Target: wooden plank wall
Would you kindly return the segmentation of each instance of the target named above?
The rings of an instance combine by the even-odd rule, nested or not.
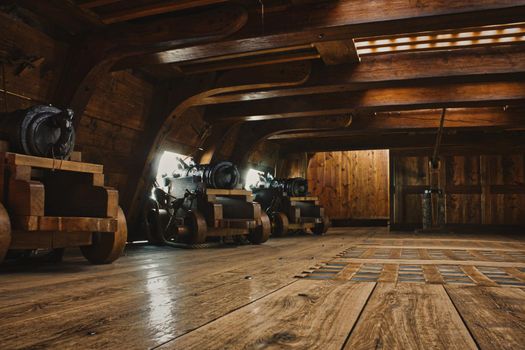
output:
[[[58,83],[67,51],[67,45],[55,41],[46,35],[25,24],[21,21],[13,18],[0,11],[0,61],[0,112],[6,112],[5,102],[7,101],[7,111],[30,107],[35,104],[49,101]],[[35,68],[22,69],[23,58],[30,58],[35,60]],[[4,82],[7,90],[7,99],[4,91]]]
[[[85,161],[103,164],[106,178],[106,184],[123,191],[126,187],[128,175],[131,171],[140,171],[140,169],[132,169],[133,159],[133,147],[139,142],[149,110],[153,91],[152,85],[128,72],[122,71],[109,74],[98,86],[91,99],[81,120],[81,124],[77,131],[77,141],[76,148],[81,151]]]
[[[438,177],[440,186],[446,190],[446,223],[454,225],[525,225],[525,154],[489,155],[443,155]],[[391,152],[391,167],[393,191],[392,196],[392,223],[394,228],[412,227],[421,224],[421,194],[429,183],[428,156],[416,155],[411,155],[401,152]]]
[[[314,195],[319,196],[328,216],[334,219],[384,219],[389,217],[389,154],[388,150],[375,150],[371,151],[351,151],[315,153],[309,163],[307,173],[310,191]]]
[[[307,177],[307,171],[309,159],[312,155],[308,155],[307,153],[293,153],[288,155],[285,157],[279,157],[277,164],[276,175],[278,178],[282,178]]]

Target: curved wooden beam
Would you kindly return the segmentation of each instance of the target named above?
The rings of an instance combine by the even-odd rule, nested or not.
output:
[[[370,57],[358,64],[350,65],[327,66],[323,64],[313,65],[310,79],[304,84],[296,88],[263,90],[257,92],[228,94],[201,99],[202,105],[238,102],[245,102],[280,97],[362,90],[378,87],[393,87],[425,80],[432,82],[439,78],[441,82],[454,81],[467,82],[487,78],[492,75],[521,73],[525,72],[525,46],[520,45],[513,46],[469,49],[444,52],[404,53]]]
[[[306,62],[299,62],[294,64],[267,66],[227,72],[217,78],[214,83],[209,80],[201,81],[201,86],[191,90],[187,87],[192,86],[189,81],[197,79],[192,76],[178,82],[171,95],[162,99],[169,104],[156,113],[151,113],[150,119],[155,121],[145,123],[151,126],[141,148],[148,150],[147,154],[144,158],[136,157],[137,164],[136,168],[141,170],[137,179],[128,183],[128,192],[130,196],[124,202],[127,209],[127,217],[131,228],[138,227],[139,214],[147,194],[148,189],[152,186],[160,156],[160,152],[167,137],[176,126],[188,122],[189,115],[187,111],[191,108],[198,106],[201,99],[211,96],[239,91],[247,91],[275,87],[294,86],[302,84],[308,79],[310,72],[310,64]],[[183,94],[175,92],[183,90]]]
[[[438,109],[422,110],[355,114],[352,124],[348,128],[328,131],[322,130],[303,132],[289,132],[271,136],[267,139],[273,141],[280,141],[297,140],[307,143],[312,138],[326,138],[362,135],[383,134],[403,132],[433,132],[439,128],[442,110]],[[525,127],[525,119],[523,115],[525,108],[509,108],[494,107],[490,108],[477,108],[447,109],[444,127],[448,130],[493,130],[517,129]]]
[[[229,155],[229,159],[236,164],[242,169],[246,169],[248,159],[255,148],[271,136],[294,131],[297,132],[311,130],[331,130],[345,128],[349,127],[353,122],[353,118],[351,114],[332,116],[320,118],[316,117],[310,118],[281,120],[277,122],[273,121],[264,121],[241,124],[237,133],[233,128],[225,137],[227,139],[235,138],[234,144],[232,148],[233,152]]]
[[[74,121],[76,127],[80,124],[80,119],[97,84],[119,60],[161,48],[176,47],[192,44],[214,41],[228,36],[239,30],[246,22],[246,12],[239,6],[229,5],[222,10],[209,11],[167,20],[137,25],[125,25],[113,27],[103,32],[94,34],[82,40],[78,40],[78,44],[71,47],[69,51],[69,58],[51,103],[73,109],[77,115]],[[206,26],[195,26],[195,23],[206,23]]]
[[[517,104],[525,102],[525,84],[523,80],[523,74],[513,74],[494,77],[495,81],[468,83],[451,83],[441,84],[437,81],[427,81],[409,86],[380,88],[358,91],[327,94],[312,95],[307,98],[296,96],[275,98],[268,100],[259,100],[229,103],[209,107],[210,113],[213,117],[208,121],[247,121],[272,120],[332,115],[351,112],[355,110],[386,111],[441,108],[501,106],[508,104]]]

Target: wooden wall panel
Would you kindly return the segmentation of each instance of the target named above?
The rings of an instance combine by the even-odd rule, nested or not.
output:
[[[144,128],[144,123],[150,107],[153,94],[153,86],[144,80],[126,71],[119,71],[111,73],[98,83],[97,87],[86,108],[85,114],[110,123],[132,129],[142,131]]]
[[[325,208],[327,215],[335,219],[383,219],[389,217],[389,185],[388,150],[376,150],[374,151],[353,151],[316,153],[310,160],[308,167],[307,176],[311,193],[320,197],[321,202]]]
[[[488,215],[494,224],[525,224],[525,155],[520,154],[518,155],[508,155],[486,156],[487,171],[487,181],[489,185],[486,198]]]
[[[29,107],[37,103],[44,103],[50,100],[57,86],[64,64],[67,51],[67,45],[55,41],[46,35],[27,25],[17,18],[12,17],[6,13],[0,12],[0,62],[4,62],[6,91],[8,91],[7,101],[8,105],[8,111]],[[5,99],[4,92],[0,90],[0,111],[5,112]],[[32,62],[33,67],[24,64],[24,59]],[[3,76],[0,76],[0,89],[3,89]]]
[[[77,132],[77,139],[76,148],[82,152],[84,161],[102,164],[106,175],[106,184],[122,191],[126,189],[128,174],[132,172],[141,171],[141,169],[133,169],[133,147],[141,140],[144,123],[150,108],[153,91],[153,85],[125,71],[111,73],[100,82],[88,104]]]
[[[288,154],[286,158],[280,158],[277,162],[276,177],[283,178],[306,177],[306,175],[308,164],[308,153],[295,153],[293,154]],[[259,158],[263,157],[260,154]],[[325,174],[319,174],[322,176]]]
[[[454,225],[525,225],[525,154],[489,155],[460,154],[462,155],[443,155],[439,173],[439,180],[440,188],[445,188],[446,198],[446,223]],[[406,227],[419,226],[421,222],[421,195],[429,182],[428,156],[421,155],[417,156],[399,152],[391,152],[391,161],[393,188],[393,214],[391,223],[396,227]]]

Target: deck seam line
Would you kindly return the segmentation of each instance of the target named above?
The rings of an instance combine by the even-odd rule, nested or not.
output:
[[[166,341],[151,348],[151,350],[154,350],[171,342],[183,336],[190,334],[195,331],[230,314],[243,308],[254,303],[287,287],[299,281],[298,279],[290,281],[291,282],[280,287],[260,297],[238,307],[233,309],[228,312],[209,321],[197,327],[190,330],[185,333]]]
[[[376,288],[379,283],[380,282],[373,282],[374,286],[372,290],[368,296],[362,308],[359,313],[359,314],[349,332],[347,336],[340,349],[340,350],[344,350],[344,349],[349,341],[351,336],[359,321],[360,320],[363,313],[371,298],[374,293]]]
[[[460,318],[468,332],[475,344],[478,350],[482,349],[481,348],[471,329],[469,327],[463,316],[454,302],[453,297],[452,299],[445,285],[444,283],[443,285],[441,285],[453,306]],[[477,287],[480,288],[479,284]]]

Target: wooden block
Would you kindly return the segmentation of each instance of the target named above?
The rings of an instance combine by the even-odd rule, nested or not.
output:
[[[51,169],[89,173],[103,173],[103,166],[96,164],[78,162],[48,158],[31,156],[14,153],[5,153],[6,155],[7,161],[10,166],[19,165],[26,165],[39,168]]]
[[[19,180],[30,181],[31,179],[31,168],[30,166],[22,165],[16,165],[10,169],[10,179],[15,180]]]
[[[253,203],[253,218],[254,218],[259,221],[260,221],[262,213],[262,209],[260,204],[258,203]]]
[[[93,174],[93,186],[104,187],[104,180],[105,182],[104,174]]]
[[[10,180],[9,182],[7,206],[11,215],[20,216],[44,216],[44,207],[45,193],[43,184],[36,181]]]
[[[53,232],[38,232],[32,231],[28,232],[22,231],[13,231],[11,240],[10,249],[49,249],[53,248]]]
[[[79,151],[73,151],[70,155],[70,159],[68,160],[76,162],[81,162],[82,160],[82,153]]]
[[[38,216],[27,216],[11,215],[10,217],[13,227],[13,229],[19,230],[30,231],[37,231],[39,226],[38,220]]]
[[[91,245],[92,243],[92,232],[52,232],[52,244],[53,248],[58,248],[75,247]]]
[[[206,194],[210,195],[235,196],[251,196],[252,192],[242,189],[206,189]]]
[[[118,214],[119,204],[119,195],[118,191],[112,188],[108,187],[105,188],[107,195],[107,204],[106,217],[112,218],[116,218]]]
[[[32,231],[28,232],[22,231],[14,231],[12,235],[12,241],[9,249],[47,249],[58,248],[75,247],[89,245],[92,243],[92,232],[50,232]]]
[[[112,218],[99,218],[77,217],[60,217],[44,216],[39,218],[39,222],[38,229],[41,231],[52,231],[75,232],[114,232],[117,230],[118,226],[117,220]]]
[[[219,223],[219,219],[220,221],[223,217],[223,208],[222,204],[214,203],[212,203],[211,206],[211,218],[213,221],[213,225],[214,227],[218,227]]]
[[[293,202],[310,201],[317,201],[320,199],[316,196],[306,196],[302,197],[289,197],[290,201]]]

